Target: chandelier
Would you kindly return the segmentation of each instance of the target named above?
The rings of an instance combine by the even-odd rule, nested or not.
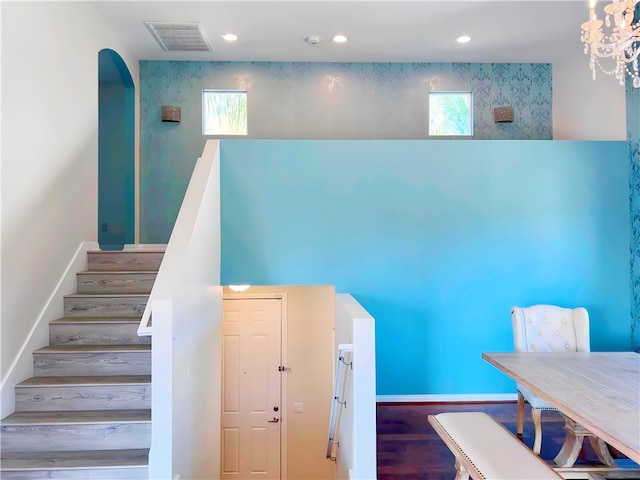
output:
[[[634,88],[640,88],[640,80],[638,58],[640,50],[640,15],[635,15],[640,12],[639,0],[613,0],[604,7],[605,16],[604,21],[598,18],[595,10],[596,0],[589,0],[589,21],[583,23],[581,39],[585,46],[585,54],[590,55],[589,65],[594,79],[596,75],[596,67],[606,74],[615,76],[623,86],[626,74],[630,76]],[[603,59],[608,64],[613,65],[609,68],[604,68]]]

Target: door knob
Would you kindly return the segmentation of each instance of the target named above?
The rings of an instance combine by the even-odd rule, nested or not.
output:
[[[277,423],[279,422],[279,418],[275,417],[274,416],[273,420],[270,420],[267,422],[272,423]]]

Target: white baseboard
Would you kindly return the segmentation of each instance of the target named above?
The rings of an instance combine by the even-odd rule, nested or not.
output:
[[[42,308],[27,337],[24,341],[16,357],[12,363],[6,375],[0,384],[0,418],[4,418],[15,410],[15,385],[28,378],[33,376],[33,350],[49,345],[49,322],[64,315],[61,309],[63,295],[77,292],[77,281],[76,276],[77,272],[87,269],[88,262],[87,251],[100,249],[97,242],[83,242],[78,248],[60,278],[54,290]]]
[[[376,398],[377,403],[424,403],[447,402],[486,402],[509,401],[517,401],[517,393],[501,393],[499,394],[430,394],[408,395],[377,395]]]

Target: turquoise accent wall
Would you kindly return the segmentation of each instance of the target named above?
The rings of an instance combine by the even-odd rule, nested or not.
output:
[[[631,298],[631,327],[630,332],[632,349],[640,353],[640,89],[632,88],[632,81],[626,81],[626,106],[628,153],[630,176],[629,184],[630,194],[629,202],[631,239],[630,244],[630,276]]]
[[[246,89],[248,93],[248,138],[257,139],[428,139],[428,92],[433,91],[473,91],[475,139],[552,139],[551,64],[400,63],[314,63],[143,61],[140,65],[140,241],[144,243],[165,243],[168,239],[196,159],[200,155],[206,139],[201,133],[202,89]],[[182,120],[178,125],[160,121],[162,105],[181,106]],[[494,124],[493,108],[506,105],[514,106],[514,123]]]
[[[127,188],[123,179],[125,175],[128,160],[125,127],[124,105],[126,89],[121,83],[113,82],[100,82],[99,89],[99,123],[100,129],[99,142],[99,168],[98,183],[99,193],[98,216],[98,240],[102,249],[122,249],[125,243],[125,214],[127,206],[126,199]],[[107,226],[106,231],[102,227],[103,223]]]
[[[221,142],[222,283],[335,285],[337,292],[350,292],[376,318],[378,394],[452,394],[514,392],[513,382],[481,359],[482,351],[512,351],[510,306],[543,303],[587,307],[591,317],[592,350],[629,350],[629,174],[626,142],[462,141],[231,141]]]
[[[135,243],[135,88],[128,67],[116,51],[104,49],[98,53],[99,73],[98,99],[99,103],[98,173],[98,239],[101,249],[106,250],[122,249],[125,244]]]

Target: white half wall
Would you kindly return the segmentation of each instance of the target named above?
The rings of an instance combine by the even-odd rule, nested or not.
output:
[[[152,371],[152,439],[149,468],[150,478],[158,480],[218,478],[220,470],[220,435],[222,315],[222,288],[220,284],[220,162],[218,141],[209,140],[197,162],[150,296],[153,326]]]
[[[375,320],[350,294],[336,294],[335,309],[335,359],[337,354],[339,344],[351,343],[353,347],[352,361],[354,366],[347,379],[347,406],[342,414],[343,422],[339,434],[339,445],[336,461],[336,478],[340,479],[369,480],[377,478],[376,413],[376,395]]]

